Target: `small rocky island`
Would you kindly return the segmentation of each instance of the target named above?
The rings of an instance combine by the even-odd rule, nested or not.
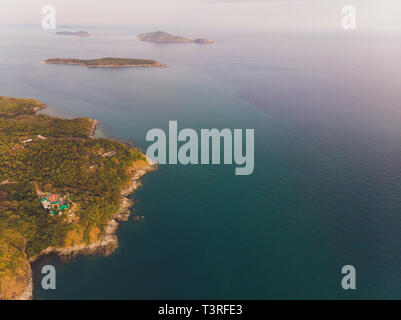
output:
[[[110,68],[133,67],[166,67],[166,65],[160,62],[154,60],[148,59],[142,59],[120,58],[107,57],[103,58],[86,60],[84,59],[62,58],[54,58],[48,59],[43,63],[48,64],[58,64],[75,65],[79,65],[84,66],[90,68]]]
[[[59,31],[61,32],[56,32],[57,35],[63,35],[72,36],[85,37],[89,37],[90,35],[90,33],[86,31],[79,31],[75,32],[65,31]]]
[[[161,31],[157,31],[155,32],[143,33],[138,35],[138,39],[142,41],[146,41],[160,43],[188,43],[209,44],[214,43],[214,41],[212,40],[200,38],[193,40],[180,36],[178,36],[172,35],[166,32]]]

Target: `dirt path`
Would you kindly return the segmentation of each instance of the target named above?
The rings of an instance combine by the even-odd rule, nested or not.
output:
[[[1,182],[0,185],[12,184],[16,184],[19,182],[10,182],[9,180],[5,180]]]
[[[39,198],[43,195],[43,193],[39,188],[38,183],[35,181],[33,182],[32,183]]]

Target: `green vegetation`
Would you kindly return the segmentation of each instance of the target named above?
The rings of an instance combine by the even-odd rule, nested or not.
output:
[[[164,66],[163,64],[154,60],[148,59],[141,59],[121,58],[105,57],[105,58],[85,60],[83,59],[61,58],[55,58],[47,59],[44,63],[51,64],[69,64],[80,65],[88,67],[119,67],[140,66],[144,66],[159,67]]]
[[[128,183],[131,170],[136,161],[143,161],[144,157],[140,152],[124,144],[112,140],[91,138],[94,121],[87,118],[68,120],[34,113],[43,103],[30,99],[20,99],[0,97],[0,279],[21,270],[25,252],[29,258],[50,246],[65,246],[72,231],[81,236],[75,242],[89,242],[92,229],[103,231],[106,223],[118,209],[121,189]],[[54,217],[40,205],[40,192],[48,192],[60,194],[70,194],[74,207]]]

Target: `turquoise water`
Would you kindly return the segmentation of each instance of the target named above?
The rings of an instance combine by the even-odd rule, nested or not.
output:
[[[143,179],[143,187],[132,196],[137,202],[132,210],[146,217],[144,224],[123,223],[118,230],[119,248],[111,257],[81,257],[67,264],[50,257],[40,263],[56,265],[57,272],[57,291],[43,291],[36,276],[34,299],[202,299],[337,298],[401,298],[401,101],[400,38],[387,35],[283,34],[245,34],[211,31],[208,37],[218,40],[212,47],[192,44],[164,45],[139,42],[134,36],[143,29],[91,29],[92,38],[59,37],[36,28],[3,28],[0,33],[4,40],[0,45],[0,95],[37,98],[48,104],[47,113],[66,117],[89,116],[99,120],[101,133],[109,137],[129,141],[146,151],[145,133],[152,128],[167,129],[169,120],[177,120],[179,128],[255,128],[255,170],[252,176],[234,176],[234,166],[163,166]],[[151,58],[167,63],[168,69],[87,69],[83,67],[39,64],[47,58],[60,56],[82,58],[111,56]],[[357,290],[350,292],[341,289],[341,267],[347,264],[355,265],[357,272]]]

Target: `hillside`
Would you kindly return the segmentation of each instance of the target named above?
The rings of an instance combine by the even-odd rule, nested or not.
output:
[[[96,139],[91,137],[97,121],[87,118],[63,119],[41,114],[36,114],[36,110],[45,106],[38,100],[0,97],[0,299],[17,299],[24,295],[30,275],[29,259],[49,247],[62,247],[95,242],[101,237],[107,224],[120,207],[121,191],[129,185],[131,177],[140,164],[147,163],[145,158],[140,152],[125,144],[106,139]]]

